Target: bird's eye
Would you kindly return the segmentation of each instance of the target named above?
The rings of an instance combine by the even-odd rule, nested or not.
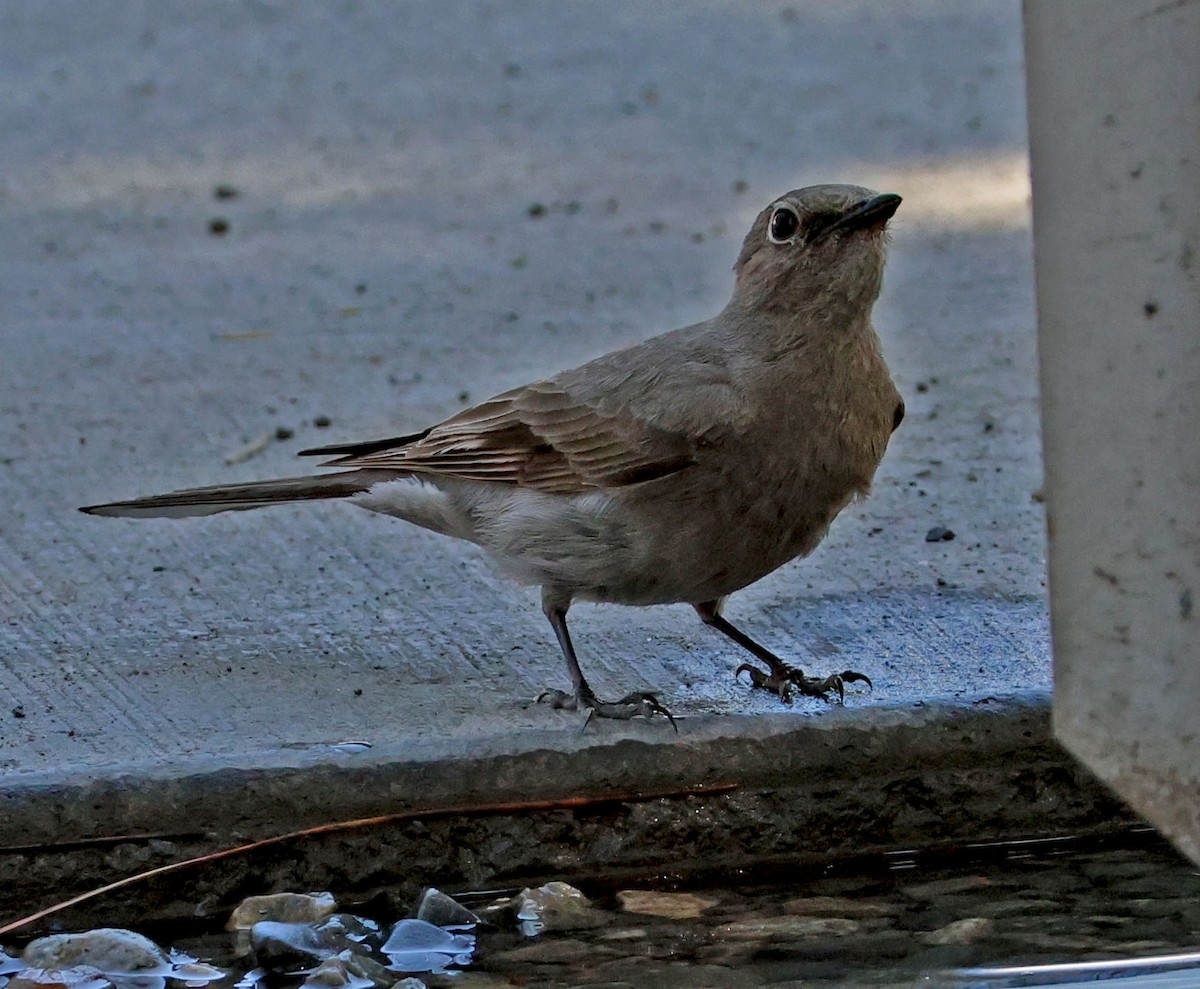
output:
[[[795,234],[799,227],[799,219],[795,211],[788,207],[783,206],[776,208],[770,219],[768,227],[768,236],[773,243],[780,244],[789,241]]]

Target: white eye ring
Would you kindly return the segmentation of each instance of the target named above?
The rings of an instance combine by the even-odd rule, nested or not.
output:
[[[786,205],[781,205],[774,208],[768,223],[767,229],[768,239],[775,244],[784,244],[792,242],[799,230],[799,218],[794,209]]]

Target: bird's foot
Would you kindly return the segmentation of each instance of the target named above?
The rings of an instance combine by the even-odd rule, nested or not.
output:
[[[800,668],[782,664],[765,672],[747,663],[739,666],[735,672],[735,677],[739,677],[742,672],[748,672],[753,687],[774,691],[784,703],[791,703],[793,689],[804,695],[830,701],[832,693],[836,692],[838,705],[844,704],[845,684],[862,682],[873,688],[872,680],[864,674],[849,669],[823,678],[808,677]]]
[[[632,692],[615,701],[602,701],[586,686],[573,694],[558,690],[546,690],[536,699],[540,703],[548,703],[555,709],[589,712],[584,728],[592,717],[626,720],[639,716],[649,719],[658,713],[665,716],[677,733],[678,728],[670,711],[660,703],[655,695],[647,692]]]

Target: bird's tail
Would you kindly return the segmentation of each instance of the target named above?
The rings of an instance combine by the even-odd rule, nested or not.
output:
[[[188,489],[126,501],[82,507],[79,511],[96,516],[137,518],[156,517],[182,518],[208,515],[228,511],[247,510],[276,504],[347,497],[364,492],[378,482],[395,479],[399,474],[391,470],[364,469],[333,474],[290,478]]]

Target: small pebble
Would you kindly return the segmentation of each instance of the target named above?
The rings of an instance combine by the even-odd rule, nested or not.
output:
[[[429,887],[423,891],[419,898],[414,911],[416,918],[439,927],[458,927],[476,925],[481,919],[474,913],[446,894],[433,887]],[[355,692],[361,694],[361,689]]]
[[[266,431],[250,440],[226,456],[224,461],[226,465],[235,465],[246,461],[266,450],[274,438],[274,433]]]
[[[920,940],[925,944],[930,946],[971,944],[991,934],[995,925],[992,919],[981,917],[968,917],[950,923],[938,929],[921,935]]]
[[[223,980],[228,973],[209,964],[197,961],[179,961],[178,956],[173,968],[172,976],[190,987],[196,987],[207,982]]]
[[[597,940],[604,942],[619,942],[642,941],[648,938],[648,932],[642,928],[619,928],[597,934]]]
[[[898,908],[885,904],[852,897],[815,895],[786,900],[783,904],[783,909],[786,914],[797,916],[820,917],[845,917],[856,919],[880,917],[892,915],[898,912]]]
[[[946,896],[990,888],[992,883],[985,875],[970,875],[958,876],[912,884],[902,887],[903,894],[916,899],[925,900],[937,900]]]
[[[210,219],[208,223],[208,230],[211,235],[218,236],[222,236],[228,233],[230,225],[227,219],[218,217]]]
[[[359,979],[348,971],[345,958],[340,955],[326,959],[308,973],[300,989],[370,989],[373,983],[367,979]]]
[[[273,894],[247,897],[234,909],[226,925],[228,931],[249,929],[261,921],[275,921],[287,923],[313,923],[328,917],[336,907],[335,899],[330,892],[303,893],[281,892]]]
[[[510,964],[518,965],[522,967],[534,965],[577,965],[590,964],[603,957],[616,957],[619,953],[613,947],[597,945],[585,940],[561,938],[553,940],[539,938],[527,944],[498,953],[498,957]]]
[[[810,917],[785,915],[762,918],[756,918],[733,922],[720,927],[717,932],[722,937],[731,940],[788,940],[822,936],[844,937],[855,934],[860,930],[860,922],[844,917]]]
[[[328,428],[331,424],[331,420],[328,416],[320,415],[313,419],[313,425],[317,428]]]
[[[952,541],[957,535],[951,530],[941,526],[934,526],[928,530],[925,536],[925,542]]]
[[[623,909],[630,913],[661,917],[673,920],[693,919],[699,917],[708,909],[716,904],[717,900],[690,893],[666,893],[647,890],[622,890],[617,893],[617,899]]]
[[[564,882],[553,881],[535,889],[527,888],[513,898],[512,903],[517,919],[533,927],[523,927],[528,933],[534,930],[571,930],[607,926],[611,919],[609,915],[593,907],[588,899],[577,889]]]
[[[341,946],[334,946],[310,925],[302,923],[288,923],[266,920],[254,924],[249,933],[250,946],[255,962],[269,972],[284,973],[302,968],[312,968],[338,952]]]

